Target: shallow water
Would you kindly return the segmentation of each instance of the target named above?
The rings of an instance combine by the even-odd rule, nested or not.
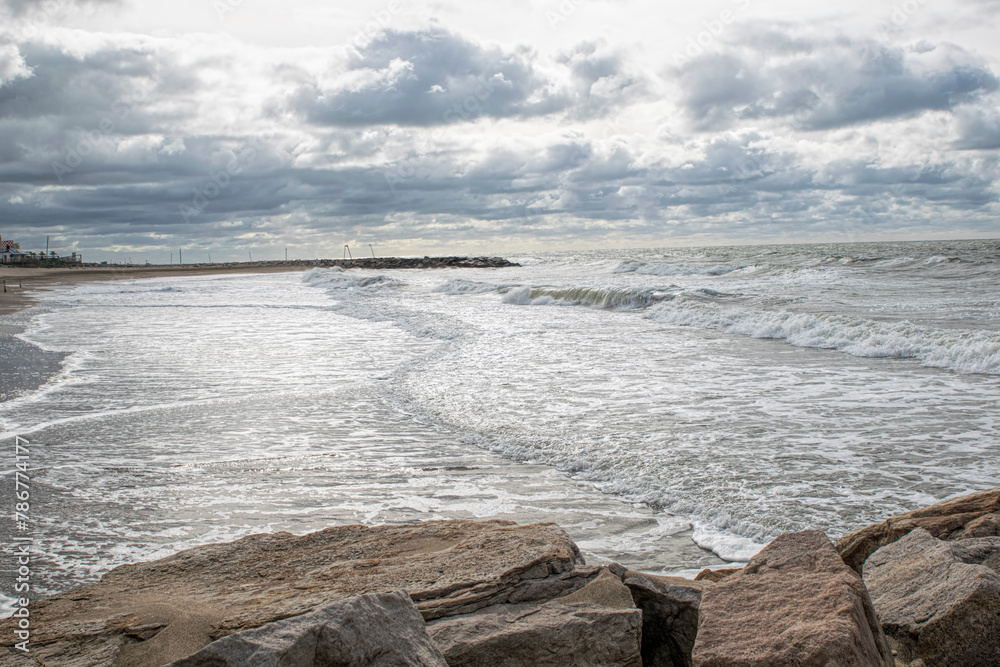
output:
[[[834,537],[869,521],[953,495],[1000,484],[1000,314],[995,287],[1000,281],[1000,244],[996,241],[563,253],[518,257],[524,267],[500,270],[331,271],[255,276],[196,277],[85,284],[50,299],[23,337],[45,349],[69,353],[62,373],[34,394],[0,403],[0,426],[6,443],[15,432],[36,443],[40,503],[36,517],[49,592],[92,579],[119,563],[166,555],[184,547],[269,530],[303,532],[346,521],[371,523],[453,517],[553,520],[565,526],[591,560],[618,560],[643,569],[670,571],[744,559],[783,530],[818,527]]]

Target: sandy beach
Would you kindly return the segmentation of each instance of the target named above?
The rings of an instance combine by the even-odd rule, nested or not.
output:
[[[269,273],[303,271],[310,268],[310,264],[305,262],[276,263],[272,262],[256,262],[242,264],[153,266],[57,268],[40,268],[0,266],[0,343],[0,402],[12,399],[38,388],[59,371],[64,355],[42,350],[16,336],[23,332],[25,323],[16,314],[34,305],[39,294],[45,291],[88,281],[132,280],[146,278],[244,273]]]
[[[254,262],[211,265],[171,265],[86,267],[76,268],[41,268],[0,266],[0,278],[5,284],[4,290],[0,292],[0,316],[7,315],[31,306],[37,291],[87,281],[130,280],[155,277],[247,273],[276,273],[308,270],[312,265],[307,262],[292,262]]]

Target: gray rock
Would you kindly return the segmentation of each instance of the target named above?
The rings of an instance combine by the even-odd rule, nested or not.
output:
[[[886,635],[890,638],[901,662],[922,660],[927,667],[974,667],[1000,664],[1000,575],[986,566],[963,562],[961,557],[977,557],[987,552],[983,544],[948,543],[937,539],[923,529],[915,529],[895,543],[882,547],[868,558],[864,568],[864,578]]]
[[[897,540],[917,528],[923,528],[933,536],[942,539],[956,539],[1000,535],[1000,487],[944,501],[931,506],[892,516],[880,523],[862,527],[843,536],[837,541],[836,546],[845,562],[860,574],[865,560],[878,549]]]
[[[953,552],[960,561],[969,564],[983,565],[1000,573],[1000,537],[983,537],[957,540],[953,542]]]
[[[621,572],[623,582],[631,592],[634,603],[643,613],[642,644],[642,658],[644,667],[690,667],[692,651],[697,633],[699,610],[702,593],[712,583],[707,581],[694,581],[679,577],[660,576],[630,571]]]
[[[264,625],[259,628],[231,635],[214,642],[193,655],[173,663],[169,667],[312,667],[317,664],[326,667],[448,667],[443,656],[427,635],[423,618],[407,594],[401,590],[388,593],[368,594],[343,600],[302,615]]]
[[[549,666],[639,667],[643,664],[640,654],[642,623],[641,611],[634,608],[628,591],[615,576],[604,570],[590,584],[572,594],[544,604],[505,604],[490,606],[470,614],[439,619],[428,624],[428,633],[444,654],[449,667],[469,667],[487,665],[492,667]]]
[[[1000,536],[1000,512],[993,512],[979,517],[967,523],[961,531],[950,537],[952,539],[960,539],[978,537]]]
[[[335,527],[301,536],[284,533],[253,535],[234,542],[197,547],[154,562],[122,566],[106,574],[99,583],[72,590],[32,604],[32,658],[62,667],[91,667],[100,666],[157,667],[189,655],[221,637],[312,611],[342,599],[366,593],[402,589],[411,595],[425,619],[465,613],[493,604],[544,601],[575,591],[596,575],[598,568],[587,568],[574,542],[555,524],[516,525],[512,522],[451,520],[402,525]],[[14,619],[0,620],[0,634],[11,636]]]
[[[849,667],[894,666],[891,650],[882,632],[861,578],[845,564],[826,536],[817,530],[782,534],[753,558],[743,570],[705,588],[702,594],[697,638],[693,649],[692,662],[695,667],[819,667],[828,666]]]

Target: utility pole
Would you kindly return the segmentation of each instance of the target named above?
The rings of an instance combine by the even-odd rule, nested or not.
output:
[[[182,249],[183,248],[179,249],[179,264],[183,265]]]
[[[248,250],[248,255],[250,259],[250,262],[253,262],[252,258],[252,254],[251,251]]]
[[[375,259],[375,254],[371,243],[369,243],[373,259]]]
[[[209,264],[211,264],[212,263],[211,254],[210,252],[208,253],[209,257]]]
[[[171,251],[170,258],[170,265],[174,264],[173,263],[172,258],[173,258],[173,254]]]
[[[285,249],[285,260],[286,262],[288,261],[288,257],[287,246]]]
[[[46,254],[48,254],[49,250],[49,237],[47,234],[46,241]]]

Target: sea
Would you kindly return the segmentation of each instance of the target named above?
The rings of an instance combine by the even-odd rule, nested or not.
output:
[[[333,525],[397,523],[452,518],[558,522],[592,563],[615,561],[650,572],[690,574],[701,568],[744,562],[781,532],[814,528],[836,537],[887,516],[1000,483],[1000,240],[983,241],[790,245],[518,253],[507,257],[521,266],[499,269],[341,270],[321,267],[303,272],[198,276],[84,283],[46,293],[36,307],[15,317],[25,328],[17,339],[61,360],[43,386],[0,401],[0,466],[4,498],[12,495],[15,436],[28,442],[32,504],[24,525],[2,512],[0,533],[33,539],[36,589],[44,596],[95,580],[117,565],[166,556],[186,548],[269,531],[304,533]]]

